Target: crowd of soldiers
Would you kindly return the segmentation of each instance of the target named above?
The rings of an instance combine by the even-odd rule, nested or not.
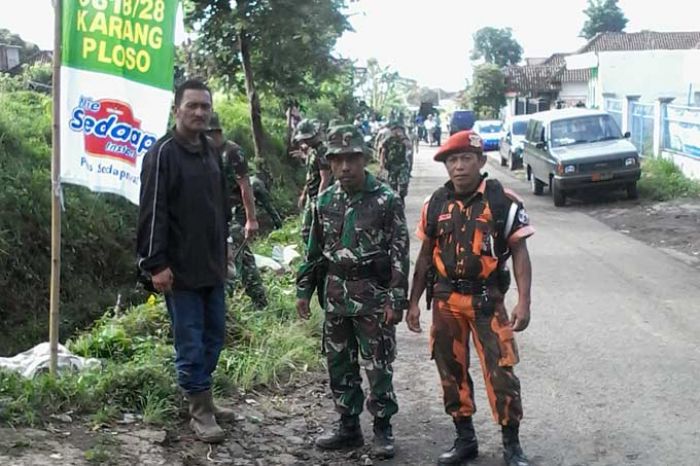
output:
[[[399,121],[391,121],[375,140],[378,176],[366,169],[373,156],[358,125],[331,124],[327,131],[315,120],[300,120],[290,137],[306,167],[306,183],[297,203],[303,214],[301,238],[304,244],[304,259],[297,272],[296,308],[300,318],[309,319],[314,293],[324,314],[323,345],[335,407],[340,416],[336,428],[315,439],[317,448],[333,450],[364,445],[359,418],[365,404],[373,417],[372,455],[381,459],[395,456],[392,418],[400,408],[393,386],[393,364],[397,353],[396,326],[405,317],[409,331],[421,332],[419,302],[424,292],[434,312],[430,343],[443,388],[445,411],[453,418],[457,434],[453,447],[438,458],[438,465],[460,464],[477,456],[478,445],[472,419],[475,409],[472,379],[469,374],[469,334],[473,334],[475,349],[480,358],[492,414],[502,429],[504,458],[508,466],[529,465],[520,445],[519,428],[522,412],[519,381],[512,370],[519,357],[513,334],[529,326],[531,267],[525,240],[534,233],[521,200],[496,180],[488,180],[482,170],[486,162],[481,136],[468,130],[454,134],[436,153],[433,160],[444,164],[450,179],[424,203],[416,234],[422,242],[409,294],[409,238],[404,202],[409,188],[415,143]],[[218,117],[212,111],[211,91],[202,81],[192,80],[183,83],[175,93],[175,127],[149,150],[143,162],[137,249],[140,269],[149,276],[154,289],[164,294],[174,334],[178,383],[189,400],[191,426],[200,441],[219,442],[226,436],[216,420],[231,418],[235,413],[214,403],[211,385],[225,333],[225,285],[240,276],[252,301],[262,310],[268,303],[248,242],[259,228],[254,201],[262,201],[276,226],[282,223],[278,213],[255,190],[241,146],[225,139]],[[519,301],[509,315],[503,302],[511,277],[505,263],[512,257]],[[365,399],[360,368],[364,367],[370,390]],[[226,275],[226,236],[228,240],[228,279]]]
[[[469,373],[468,336],[474,333],[485,376],[486,387],[495,420],[502,426],[504,457],[508,466],[525,466],[529,464],[521,448],[518,431],[522,413],[519,382],[512,369],[519,359],[512,332],[523,330],[529,322],[530,265],[524,240],[533,233],[521,200],[495,180],[488,180],[480,173],[486,161],[480,136],[467,130],[450,138],[434,159],[445,164],[451,180],[425,203],[416,235],[423,241],[409,300],[409,238],[404,209],[413,165],[414,142],[399,121],[391,121],[374,136],[379,170],[376,178],[366,168],[371,156],[358,123],[331,127],[324,142],[320,125],[304,119],[294,140],[303,143],[308,168],[303,229],[306,254],[297,276],[297,308],[301,318],[309,318],[311,298],[315,291],[325,315],[322,344],[327,360],[331,391],[340,417],[335,429],[316,438],[316,447],[330,450],[356,447],[364,444],[359,418],[365,399],[359,367],[364,367],[370,389],[365,403],[373,418],[372,454],[378,458],[392,458],[395,452],[391,418],[399,409],[393,386],[393,362],[396,356],[396,327],[408,309],[407,325],[411,331],[420,332],[418,300],[428,288],[428,302],[435,307],[431,337],[432,354],[437,364],[444,391],[446,412],[453,417],[457,434],[453,447],[438,458],[438,464],[460,464],[477,456],[478,446],[471,417],[474,412],[473,387]],[[511,277],[504,264],[513,254],[521,300],[509,320],[503,301]]]

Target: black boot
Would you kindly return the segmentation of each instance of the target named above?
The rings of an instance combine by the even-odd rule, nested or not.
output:
[[[504,448],[503,453],[504,459],[507,466],[530,466],[530,462],[524,454],[519,441],[519,428],[518,424],[513,426],[502,426],[502,430],[503,444]]]
[[[392,428],[389,418],[375,418],[373,427],[374,435],[372,451],[374,456],[380,459],[384,459],[393,458],[395,454],[394,439]]]
[[[354,448],[362,446],[364,443],[358,416],[342,416],[336,428],[331,432],[317,438],[315,444],[318,448],[326,450],[335,450],[347,448]]]
[[[465,461],[473,459],[478,456],[478,444],[471,416],[455,420],[457,437],[452,448],[441,455],[438,460],[438,465],[460,465]]]

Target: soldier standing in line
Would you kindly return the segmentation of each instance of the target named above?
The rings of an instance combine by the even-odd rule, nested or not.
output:
[[[419,299],[428,286],[428,308],[432,302],[434,308],[431,332],[431,353],[436,363],[442,384],[446,413],[452,416],[458,434],[453,447],[439,457],[438,465],[457,465],[478,456],[478,445],[472,419],[475,408],[472,378],[469,374],[469,335],[473,334],[474,345],[482,366],[488,398],[493,416],[502,429],[503,455],[507,466],[526,466],[530,464],[524,454],[519,442],[519,427],[522,416],[520,383],[513,370],[519,359],[514,333],[525,330],[530,320],[531,265],[526,241],[534,232],[521,200],[496,180],[488,180],[480,173],[486,162],[481,137],[469,130],[453,134],[436,154],[434,160],[445,164],[450,180],[425,202],[416,234],[423,242],[415,268],[407,323],[410,331],[421,332]],[[503,301],[511,279],[505,263],[512,256],[519,300],[509,317]]]
[[[405,133],[403,126],[398,122],[393,122],[389,125],[391,131],[383,141],[379,147],[379,156],[380,172],[392,189],[400,195],[404,201],[408,191],[413,161],[412,143]]]
[[[330,183],[330,167],[326,159],[326,146],[322,139],[319,122],[306,119],[300,122],[296,129],[294,140],[299,146],[306,157],[306,183],[298,202],[299,210],[303,209],[302,230],[302,238],[305,245],[307,244],[312,220],[312,207],[319,193],[326,189]]]
[[[329,136],[328,159],[337,182],[319,196],[314,213],[312,230],[304,263],[300,266],[297,277],[297,309],[301,318],[309,318],[309,301],[315,289],[326,290],[321,300],[325,313],[323,345],[327,359],[331,387],[337,411],[342,415],[335,431],[318,438],[315,444],[322,449],[336,449],[361,446],[364,442],[359,421],[364,399],[360,366],[365,368],[370,388],[367,406],[374,419],[373,454],[381,458],[394,457],[394,439],[390,419],[399,409],[394,391],[392,363],[395,357],[395,325],[401,321],[406,305],[409,242],[402,200],[398,195],[365,170],[368,154],[361,133],[352,125],[331,128]]]
[[[247,294],[258,309],[263,309],[267,307],[268,303],[266,292],[260,273],[256,265],[254,256],[247,242],[258,230],[259,226],[256,216],[254,195],[248,174],[248,167],[247,162],[240,146],[233,142],[224,139],[222,129],[218,115],[214,112],[206,134],[212,139],[214,148],[220,152],[229,192],[229,206],[234,216],[229,229],[229,287],[233,279],[231,271],[240,271],[241,279]]]

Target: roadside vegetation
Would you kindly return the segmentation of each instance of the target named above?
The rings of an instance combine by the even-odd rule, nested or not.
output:
[[[95,425],[106,424],[123,418],[124,414],[130,414],[148,424],[161,425],[176,421],[184,400],[177,387],[169,319],[162,298],[151,295],[145,302],[119,313],[107,312],[88,329],[79,333],[67,342],[68,349],[80,356],[99,359],[103,365],[77,373],[64,373],[55,378],[43,373],[32,379],[25,379],[19,374],[0,371],[0,424],[39,425],[54,415],[88,416]],[[228,309],[226,342],[215,377],[215,391],[219,396],[230,395],[256,387],[276,387],[320,366],[320,314],[316,312],[310,321],[299,321],[296,316],[294,275],[290,272],[283,275],[264,274],[270,305],[265,311],[257,311],[242,291],[234,292],[227,301]],[[293,238],[298,230],[297,222],[289,222],[282,229],[255,245],[256,253],[264,253],[270,243]]]
[[[655,201],[666,201],[678,198],[691,197],[700,197],[700,181],[694,180],[685,176],[679,167],[670,160],[662,158],[645,158],[642,165],[642,177],[638,184],[638,188],[640,197]]]

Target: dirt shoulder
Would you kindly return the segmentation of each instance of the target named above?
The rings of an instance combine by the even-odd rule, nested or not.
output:
[[[241,466],[284,465],[321,465],[338,466],[366,464],[366,450],[334,454],[321,452],[313,448],[313,441],[332,414],[332,401],[327,394],[327,380],[320,374],[304,374],[304,382],[295,382],[278,392],[242,394],[226,402],[238,412],[237,421],[222,425],[227,432],[227,439],[223,444],[211,447],[195,440],[184,419],[182,423],[164,428],[156,428],[137,422],[95,428],[86,420],[61,416],[62,419],[54,419],[41,429],[0,428],[0,464],[9,466],[90,465],[120,466],[129,464],[143,466],[159,465],[178,466],[199,466],[221,464]]]

